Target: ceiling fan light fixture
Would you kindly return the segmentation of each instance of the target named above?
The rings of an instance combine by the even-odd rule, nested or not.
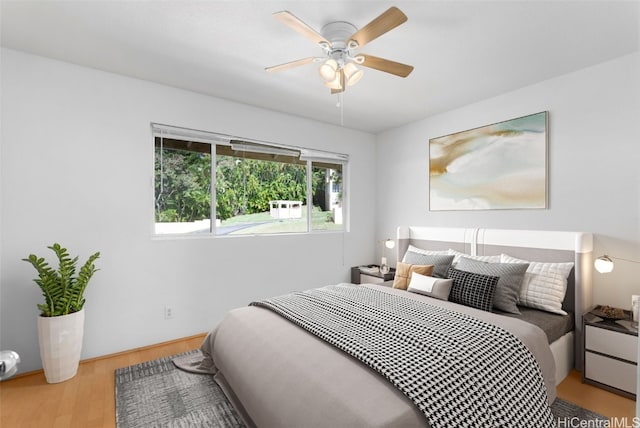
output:
[[[337,62],[333,59],[329,57],[319,68],[319,72],[321,76],[326,82],[330,82],[336,79],[337,72],[338,66]]]
[[[335,78],[331,81],[325,81],[324,86],[331,89],[338,90],[342,89],[341,81],[340,77],[340,73],[336,73]]]
[[[355,64],[350,62],[351,63],[346,64],[343,69],[348,86],[352,86],[356,84],[362,77],[364,73],[363,70],[358,69],[358,68]]]

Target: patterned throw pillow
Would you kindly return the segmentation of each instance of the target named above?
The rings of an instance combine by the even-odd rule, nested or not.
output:
[[[416,265],[399,262],[396,266],[396,271],[394,279],[393,288],[401,289],[406,290],[410,281],[411,275],[414,272],[424,275],[431,275],[434,267],[433,265]]]
[[[444,278],[448,269],[452,262],[454,257],[453,255],[439,254],[424,254],[408,250],[405,254],[402,261],[404,263],[419,265],[433,265],[434,267],[433,273],[429,275],[435,277]]]
[[[449,301],[471,307],[491,312],[496,287],[499,277],[472,273],[458,270],[454,268],[450,267],[447,273],[448,278],[453,279],[453,283],[449,295]]]
[[[495,293],[493,305],[496,308],[509,313],[520,314],[517,304],[525,273],[529,265],[528,263],[488,263],[480,261],[472,260],[463,256],[456,265],[456,269],[468,272],[499,277]]]
[[[564,262],[550,263],[529,261],[518,259],[502,253],[501,258],[502,263],[530,263],[526,271],[520,292],[519,300],[521,305],[554,313],[566,315],[566,312],[562,309],[562,305],[567,289],[567,280],[574,266],[574,262]]]

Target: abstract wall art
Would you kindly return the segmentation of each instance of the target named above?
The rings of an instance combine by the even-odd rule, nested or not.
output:
[[[456,210],[538,209],[547,208],[547,129],[548,113],[546,111],[428,140],[429,142],[429,209],[433,211]]]

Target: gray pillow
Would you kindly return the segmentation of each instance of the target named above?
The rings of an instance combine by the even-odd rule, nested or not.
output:
[[[449,301],[471,307],[491,312],[496,287],[499,277],[473,273],[459,270],[450,266],[447,275],[453,282],[449,296]]]
[[[454,256],[452,255],[443,255],[423,254],[411,251],[407,251],[404,256],[402,262],[405,263],[415,265],[431,265],[435,266],[431,275],[438,278],[445,278],[449,267],[452,263]]]
[[[510,313],[517,314],[521,314],[517,306],[521,286],[529,263],[488,263],[461,257],[456,266],[456,269],[468,272],[499,277],[495,293],[493,304],[494,308]]]

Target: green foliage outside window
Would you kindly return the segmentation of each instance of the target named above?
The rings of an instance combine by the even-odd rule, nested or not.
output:
[[[306,203],[306,167],[302,165],[247,159],[235,158],[228,156],[217,156],[216,165],[216,210],[217,218],[223,220],[239,215],[252,214],[269,211],[269,202],[273,200],[298,200]]]
[[[160,149],[156,147],[155,182],[156,208],[155,212],[156,222],[188,222],[210,218],[211,190],[211,156],[207,154],[177,150],[164,149],[162,155],[162,162],[160,162]]]
[[[306,165],[249,159],[218,155],[216,159],[216,215],[221,221],[240,215],[259,213],[269,211],[269,202],[273,200],[298,200],[306,204]],[[211,206],[211,154],[163,148],[156,147],[155,178],[155,222],[191,222],[210,218]],[[312,191],[314,195],[325,184],[327,168],[314,168],[312,176]]]

